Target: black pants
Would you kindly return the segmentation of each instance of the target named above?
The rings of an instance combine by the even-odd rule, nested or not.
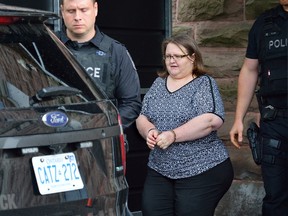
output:
[[[228,159],[215,167],[199,175],[182,179],[170,179],[149,168],[148,169],[146,180],[144,186],[142,201],[142,210],[143,216],[213,216],[217,204],[230,187],[232,182],[234,173],[230,159]]]
[[[273,164],[265,162],[262,162],[261,168],[262,170],[262,176],[264,184],[265,192],[266,194],[263,200],[263,204],[262,209],[263,216],[288,216],[288,167],[286,163],[280,164]],[[275,149],[269,148],[264,147],[263,153],[267,155],[272,155],[277,158],[281,157],[284,160],[288,160],[288,152]],[[283,143],[283,145],[288,145],[287,143]]]

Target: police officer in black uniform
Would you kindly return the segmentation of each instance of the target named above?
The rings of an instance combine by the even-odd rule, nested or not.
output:
[[[134,64],[125,46],[101,32],[96,25],[96,19],[98,12],[98,5],[96,0],[62,0],[60,4],[62,17],[65,25],[64,29],[60,32],[56,33],[60,39],[68,48],[82,65],[97,84],[117,106],[121,117],[124,131],[133,123],[138,116],[141,108],[140,85],[139,78]],[[130,211],[126,207],[126,215],[132,215]]]
[[[138,116],[141,108],[140,87],[139,78],[134,64],[130,55],[125,46],[101,32],[95,24],[98,11],[98,5],[96,0],[62,0],[61,5],[61,12],[65,27],[62,32],[56,32],[60,39],[69,49],[86,70],[87,72],[102,89],[107,95],[111,99],[115,102],[119,110],[124,130],[132,124]]]
[[[288,117],[288,95],[287,97],[288,89],[288,68],[288,0],[279,0],[280,5],[265,12],[257,18],[249,33],[248,45],[245,60],[240,72],[238,83],[238,94],[237,105],[234,124],[230,132],[230,138],[233,144],[239,148],[243,138],[243,120],[250,104],[255,90],[259,105],[259,110],[261,115],[260,122],[260,128],[257,142],[261,150],[260,160],[264,185],[266,194],[263,200],[262,212],[264,216],[288,216]]]

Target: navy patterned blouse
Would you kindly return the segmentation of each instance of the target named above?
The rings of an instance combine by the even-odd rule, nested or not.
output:
[[[216,83],[214,79],[208,75],[204,75],[196,78],[176,91],[171,92],[167,89],[166,84],[167,80],[159,77],[155,80],[151,87],[144,97],[141,113],[151,121],[159,131],[164,131],[174,129],[184,124],[193,118],[202,114],[209,113],[213,113],[218,116],[224,121],[224,106]],[[177,142],[172,144],[165,150],[161,149],[157,146],[150,152],[148,166],[163,175],[173,179],[184,178],[194,176],[211,169],[225,160],[229,157],[227,150],[223,143],[219,138],[215,130],[208,135],[193,141]]]

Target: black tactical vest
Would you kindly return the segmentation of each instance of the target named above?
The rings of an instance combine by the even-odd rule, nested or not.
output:
[[[261,67],[259,75],[260,77],[260,83],[259,96],[261,96],[263,104],[261,105],[271,105],[277,108],[288,108],[288,99],[287,95],[288,89],[288,46],[287,47],[288,39],[288,20],[282,20],[283,25],[279,26],[276,20],[283,19],[279,15],[276,9],[271,9],[267,14],[264,25],[261,35],[259,49],[259,60]]]
[[[106,35],[104,37],[100,44],[99,49],[93,45],[88,42],[81,44],[74,42],[69,41],[67,46],[79,62],[85,69],[87,73],[91,76],[94,81],[106,94],[110,99],[115,99],[115,72],[113,63],[112,58],[112,51],[113,47],[112,45],[113,39]]]

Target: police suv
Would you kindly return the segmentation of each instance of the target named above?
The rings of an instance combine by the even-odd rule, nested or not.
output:
[[[48,20],[59,18],[52,12],[8,6],[0,4],[0,148],[0,216],[17,215],[26,216],[51,215],[55,216],[68,215],[125,215],[124,211],[128,188],[125,176],[125,149],[121,121],[118,111],[114,105],[94,83],[81,66],[54,34],[49,26]]]

